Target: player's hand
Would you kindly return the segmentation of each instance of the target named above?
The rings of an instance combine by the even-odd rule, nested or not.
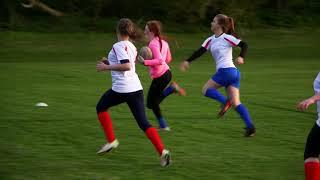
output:
[[[240,64],[244,64],[244,58],[243,58],[240,56],[237,58],[236,59],[237,64],[242,65]]]
[[[98,63],[96,65],[96,70],[99,72],[108,70],[109,65],[107,65],[102,61],[98,61]]]
[[[144,62],[145,60],[142,56],[138,55],[137,57],[137,61],[142,64],[144,65]]]
[[[180,66],[180,70],[184,72],[187,71],[188,67],[189,69],[189,64],[191,64],[187,61],[185,61],[181,63]]]
[[[301,102],[297,105],[297,109],[301,111],[303,111],[307,109],[310,105],[315,103],[315,100],[312,98],[308,98],[310,99],[307,99]]]

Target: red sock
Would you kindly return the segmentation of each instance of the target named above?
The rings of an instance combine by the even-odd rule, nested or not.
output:
[[[156,129],[153,127],[149,127],[151,128],[148,128],[145,132],[147,136],[150,140],[157,150],[159,154],[160,155],[161,155],[164,148],[164,145],[162,143],[161,138],[160,138],[158,133]]]
[[[320,180],[320,163],[318,162],[307,162],[304,164],[305,168],[305,176],[306,180]]]
[[[113,131],[111,118],[110,117],[108,113],[109,112],[99,112],[98,115],[99,120],[102,127],[103,127],[104,133],[106,138],[109,143],[113,142],[115,140],[115,136]]]

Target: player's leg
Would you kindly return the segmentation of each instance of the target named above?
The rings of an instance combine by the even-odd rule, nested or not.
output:
[[[126,99],[128,105],[135,119],[139,126],[145,133],[156,149],[160,156],[160,162],[162,166],[165,166],[169,165],[170,161],[170,154],[168,150],[164,149],[164,146],[158,133],[157,130],[153,127],[151,125],[148,121],[146,116],[145,111],[143,96],[143,90],[132,93],[130,93]]]
[[[228,96],[230,97],[230,101],[233,107],[234,105],[235,109],[239,114],[241,118],[244,122],[246,126],[244,135],[247,137],[250,137],[255,135],[255,127],[253,123],[252,122],[249,112],[245,106],[240,102],[240,93],[238,87],[235,87],[231,85],[227,87]]]
[[[103,94],[96,106],[97,115],[105,135],[107,142],[97,153],[100,154],[108,152],[114,148],[116,148],[119,144],[115,137],[112,125],[112,121],[108,112],[108,109],[113,106],[117,105],[123,102],[124,102],[119,94],[110,89],[108,91]]]
[[[164,118],[161,112],[160,105],[161,101],[165,98],[164,97],[162,93],[164,88],[162,84],[163,84],[162,80],[157,78],[158,79],[153,79],[152,83],[151,83],[147,97],[147,107],[152,110],[158,121],[160,128],[165,130],[167,129],[169,130],[167,123]],[[162,85],[162,90],[161,88]]]
[[[305,148],[304,156],[305,162],[304,160],[305,175],[305,179],[308,180],[320,180],[320,165],[319,161],[320,149],[320,128],[316,123],[311,130],[308,136]]]
[[[169,70],[165,73],[168,75],[166,75],[167,77],[165,81],[166,82],[165,89],[163,91],[163,96],[166,97],[173,93],[177,93],[181,96],[185,96],[186,95],[186,91],[182,88],[174,81],[168,86],[167,86],[171,80],[172,78],[172,74],[170,70]]]
[[[219,88],[223,86],[210,78],[203,87],[202,90],[202,94],[205,96],[215,100],[219,102],[224,105],[227,101],[227,98],[221,93],[217,90]]]

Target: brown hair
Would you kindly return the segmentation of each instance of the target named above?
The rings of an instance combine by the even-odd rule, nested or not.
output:
[[[237,33],[236,35],[235,30],[234,22],[233,18],[226,16],[228,15],[221,14],[219,14],[215,16],[217,19],[217,23],[221,26],[224,33],[232,35],[236,37],[237,37]]]
[[[141,39],[142,35],[142,30],[139,29],[130,19],[126,18],[121,18],[118,22],[116,29],[117,33],[121,34],[119,35],[129,36],[129,38],[133,40],[137,40]]]
[[[154,36],[159,38],[160,48],[160,52],[162,49],[162,38],[163,40],[161,33],[162,35],[162,26],[161,22],[156,20],[151,20],[153,21],[149,21],[145,24],[148,26],[149,31],[154,33]]]

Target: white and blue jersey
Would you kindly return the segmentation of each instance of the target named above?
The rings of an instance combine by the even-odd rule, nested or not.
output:
[[[315,80],[314,81],[314,85],[313,83],[315,94],[319,94],[320,92],[320,72],[319,72]],[[316,122],[319,127],[320,127],[320,101],[317,101],[317,108],[318,118]]]
[[[217,73],[212,76],[212,80],[221,85],[226,87],[231,85],[239,89],[240,85],[240,73],[237,69],[233,62],[232,53],[232,48],[240,43],[241,40],[234,37],[234,36],[223,33],[219,37],[215,37],[215,35],[212,36],[206,39],[202,45],[204,48],[210,51],[216,63],[216,69]]]
[[[222,68],[226,68],[235,67],[232,56],[232,47],[237,46],[240,42],[241,40],[234,37],[234,36],[228,34],[222,33],[219,37],[215,37],[215,35],[212,36],[206,39],[202,45],[202,47],[203,47],[210,51],[216,63],[216,69],[218,72],[218,69]]]
[[[112,81],[112,90],[119,93],[126,93],[135,92],[141,90],[142,90],[142,86],[138,77],[138,76],[135,71],[135,62],[137,54],[137,50],[135,46],[129,41],[121,41],[114,44],[108,55],[108,60],[110,64],[110,65],[117,64],[121,64],[122,59],[123,60],[129,60],[129,61],[131,68],[129,71],[111,71]]]

